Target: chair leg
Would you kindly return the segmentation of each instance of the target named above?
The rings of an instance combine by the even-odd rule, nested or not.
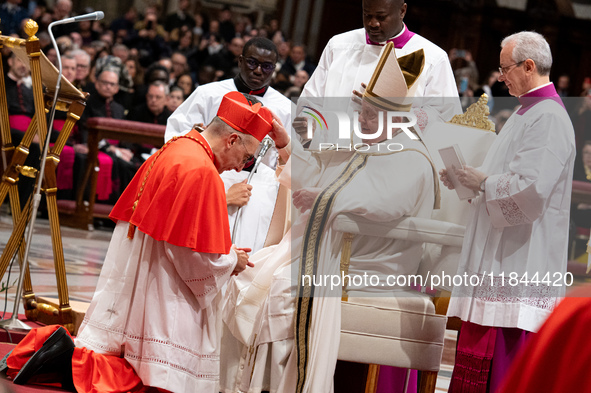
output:
[[[421,371],[420,373],[419,384],[417,392],[420,393],[433,393],[435,392],[437,376],[438,373],[434,371]]]
[[[379,372],[380,366],[375,364],[370,364],[368,369],[368,373],[366,382],[366,386],[365,393],[375,393],[377,390]]]
[[[410,380],[411,372],[413,370],[407,368],[405,376],[403,393],[407,393],[408,391],[409,384]]]

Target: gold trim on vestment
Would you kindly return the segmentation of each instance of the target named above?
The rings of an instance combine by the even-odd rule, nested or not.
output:
[[[421,49],[401,57],[397,59],[404,77],[407,85],[409,89],[411,88],[419,77],[422,72],[424,68],[425,60],[424,50]]]
[[[399,104],[392,101],[392,98],[384,98],[377,95],[370,91],[366,91],[363,98],[377,108],[382,110],[389,111],[393,111],[410,112],[412,106],[412,102],[407,104]],[[399,98],[401,100],[405,98]]]
[[[298,280],[298,294],[296,307],[295,332],[295,344],[298,349],[297,354],[298,370],[296,392],[302,393],[306,377],[306,369],[308,361],[308,344],[313,298],[313,289],[311,285],[302,286],[302,276],[313,277],[316,270],[320,249],[319,244],[330,214],[335,197],[366,165],[368,156],[355,153],[340,175],[326,188],[318,195],[311,209],[310,218],[306,226],[300,260],[300,266]]]

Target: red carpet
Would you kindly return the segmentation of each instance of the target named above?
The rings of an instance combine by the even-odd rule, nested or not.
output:
[[[10,334],[2,328],[0,328],[0,343],[11,343],[16,344],[22,340],[26,336],[27,332],[11,331]],[[26,320],[25,316],[19,313],[18,319],[28,325],[32,328],[36,328],[41,327],[46,325],[38,322],[30,321]],[[12,314],[7,312],[5,315],[5,319],[9,319]]]

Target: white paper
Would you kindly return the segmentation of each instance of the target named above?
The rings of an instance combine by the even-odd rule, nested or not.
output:
[[[455,173],[455,169],[464,169],[465,163],[458,145],[454,144],[454,145],[444,148],[438,150],[447,171],[447,176],[452,183],[460,200],[470,199],[478,196],[478,192],[462,185],[457,178]]]

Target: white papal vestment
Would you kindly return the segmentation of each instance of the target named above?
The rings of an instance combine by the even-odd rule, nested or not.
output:
[[[309,209],[292,226],[291,230],[277,246],[266,248],[250,258],[256,265],[232,281],[225,298],[224,322],[237,340],[232,347],[234,356],[222,357],[222,381],[223,392],[269,390],[273,392],[294,391],[297,372],[295,350],[293,343],[296,277],[291,277],[300,264],[300,255],[310,214]],[[338,213],[352,213],[374,221],[391,221],[404,215],[429,218],[434,204],[433,170],[428,160],[420,152],[406,151],[388,155],[371,155],[377,148],[367,153],[335,151],[312,153],[302,150],[297,141],[293,141],[294,149],[287,167],[291,172],[292,191],[310,186],[325,189],[337,178],[343,187],[334,200],[333,208],[324,214],[325,230],[320,233],[318,275],[339,275],[340,246],[342,234],[331,230],[332,221]],[[350,275],[376,274],[381,280],[377,286],[363,286],[350,291],[350,296],[362,296],[371,293],[394,294],[401,289],[381,285],[389,274],[404,275],[416,273],[422,251],[422,244],[358,236],[352,243]],[[313,305],[307,392],[330,392],[339,343],[341,288],[317,287]],[[350,181],[341,176],[346,167],[359,156],[365,154],[366,161],[353,176]],[[413,148],[426,152],[421,142],[411,141],[404,133],[383,144],[398,142],[406,149]],[[290,176],[284,169],[279,181]]]

